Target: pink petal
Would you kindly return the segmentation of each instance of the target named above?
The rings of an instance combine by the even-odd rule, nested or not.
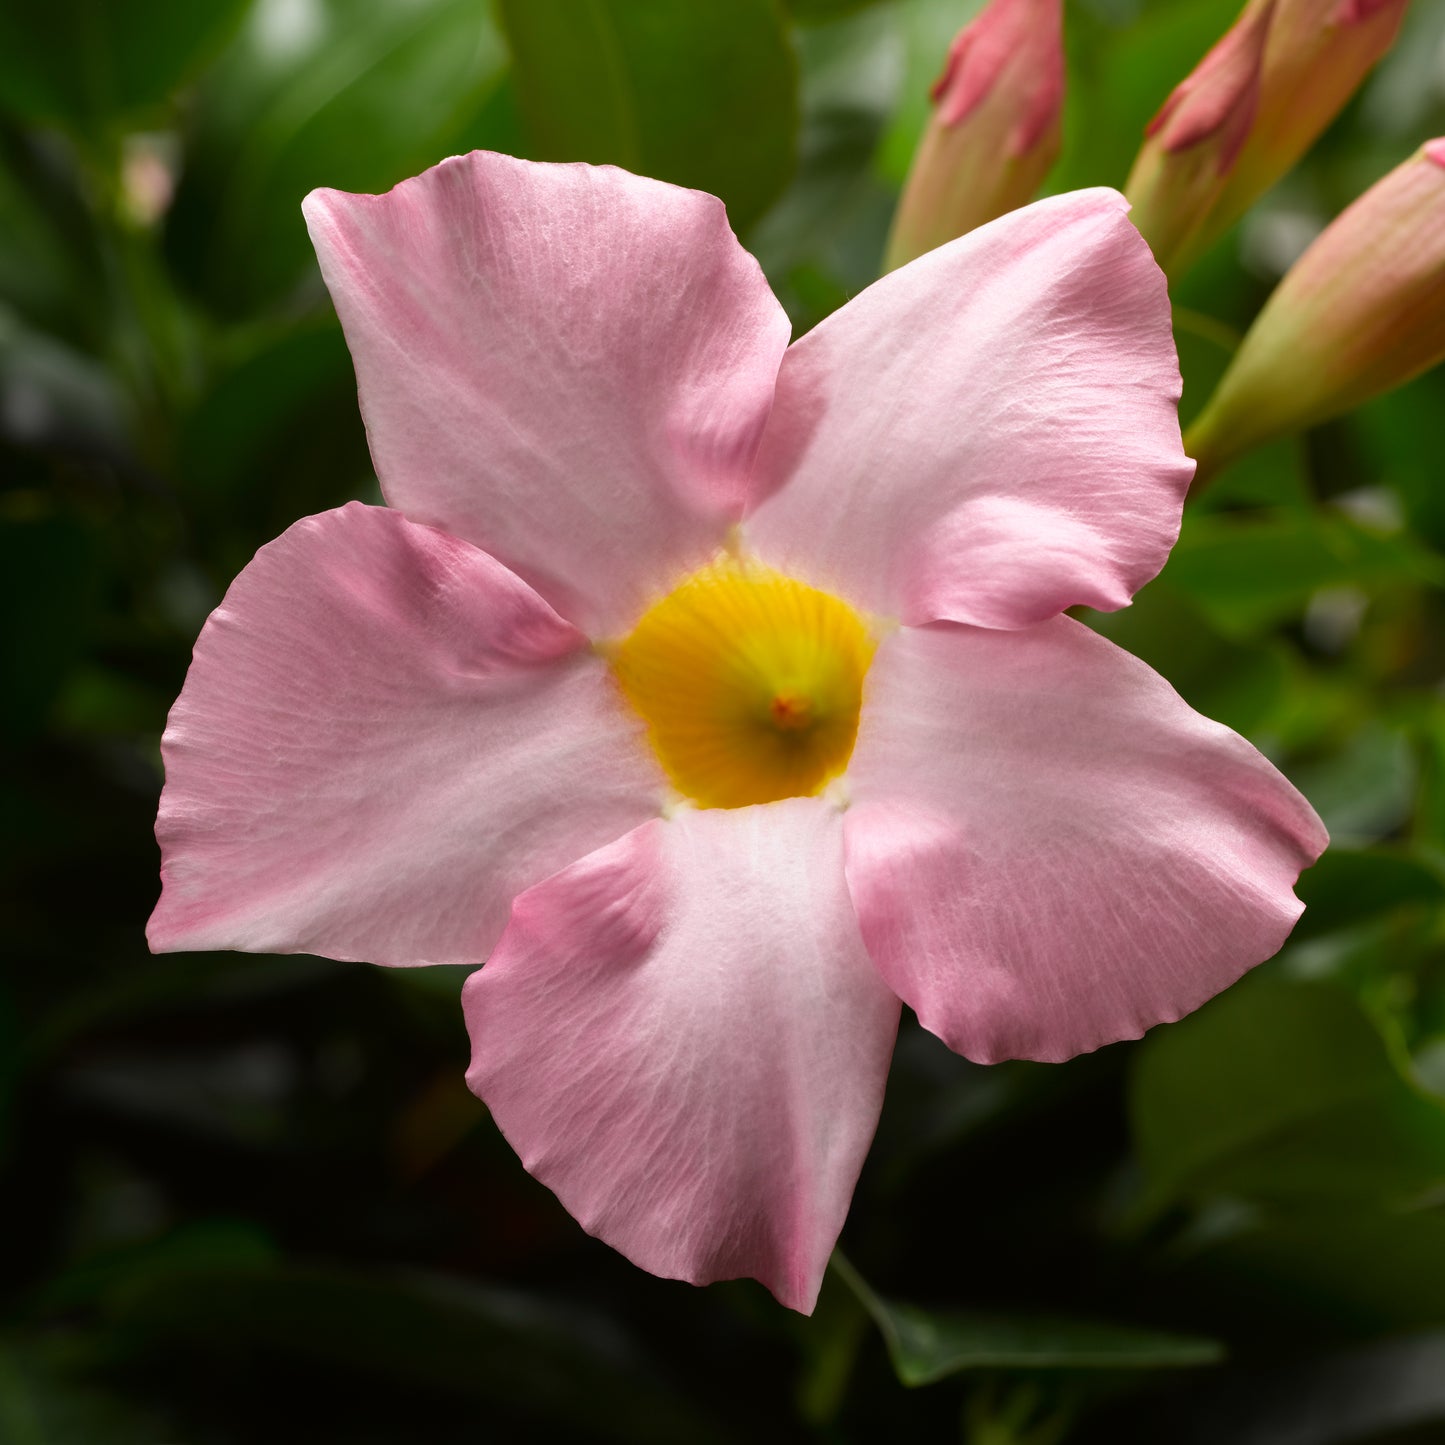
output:
[[[1176,408],[1181,388],[1164,279],[1115,192],[1099,189],[1054,197],[1004,216],[884,277],[800,340],[787,352],[756,470],[755,495],[763,499],[745,528],[762,558],[873,610],[914,624],[942,618],[1005,629],[1032,625],[1074,604],[1116,609],[1158,571],[1175,539],[1192,466],[1182,453]]]
[[[720,200],[606,167],[533,164],[481,151],[448,160],[380,197],[316,190],[304,202],[306,218],[353,355],[375,465],[390,504],[490,551],[581,627],[594,631],[624,627],[652,595],[709,554],[741,512],[744,484],[768,411],[790,325],[757,266],[732,235]]]
[[[657,813],[664,786],[632,716],[587,642],[522,582],[482,551],[391,511],[354,504],[299,522],[255,556],[207,623],[162,743],[167,775],[157,827],[163,854],[163,894],[148,928],[152,948],[304,951],[391,964],[481,961],[503,929],[514,893]]]
[[[843,880],[841,816],[817,799],[792,800],[736,810],[683,811],[668,822],[651,822],[522,895],[491,961],[467,982],[463,998],[474,1051],[468,1078],[531,1173],[551,1188],[583,1226],[653,1273],[700,1283],[747,1274],[760,1279],[786,1306],[810,1312],[878,1117],[900,1008],[866,956]]]
[[[1281,946],[1301,910],[1292,883],[1328,842],[1323,825],[1293,787],[1245,740],[1197,714],[1151,669],[1071,619],[1061,617],[1024,632],[1006,633],[945,625],[896,632],[879,650],[869,677],[870,694],[850,774],[854,805],[846,816],[847,878],[869,949],[883,976],[949,1046],[981,1063],[1016,1057],[1058,1061],[1187,1014]]]

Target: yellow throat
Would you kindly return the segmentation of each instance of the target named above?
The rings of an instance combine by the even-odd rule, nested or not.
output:
[[[645,721],[652,746],[674,786],[699,806],[728,808],[816,794],[845,769],[856,741],[864,679],[877,644],[862,616],[842,600],[755,562],[728,558],[698,570],[650,608],[612,654],[612,666],[626,696]]]

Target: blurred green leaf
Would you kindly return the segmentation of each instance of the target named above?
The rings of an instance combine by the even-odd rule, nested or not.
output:
[[[0,302],[0,436],[29,448],[111,457],[125,456],[135,418],[116,376],[117,371],[41,329],[29,327]]]
[[[1404,1445],[1395,1431],[1445,1422],[1445,1335],[1417,1334],[1264,1370],[1256,1369],[1245,1390],[1235,1380],[1190,1402],[1187,1438],[1192,1442],[1227,1441],[1229,1445],[1367,1445],[1387,1439]],[[1440,1436],[1403,1436],[1422,1445]]]
[[[983,9],[984,0],[903,0],[893,11],[893,25],[904,47],[904,69],[898,88],[898,95],[875,163],[879,174],[896,187],[901,187],[910,169],[915,149],[932,113],[930,89],[944,69],[949,47],[957,32]]]
[[[1364,588],[1403,583],[1445,584],[1445,561],[1405,534],[1388,535],[1339,513],[1197,514],[1189,519],[1163,574],[1170,586],[1193,599],[1223,630],[1249,632],[1300,613],[1312,595],[1322,589],[1352,585]]]
[[[1310,1335],[1365,1334],[1445,1325],[1445,1214],[1439,1208],[1401,1213],[1369,1208],[1307,1213],[1279,1218],[1226,1233],[1218,1242],[1185,1259],[1171,1283],[1175,1290],[1204,1287],[1217,1305],[1243,1320],[1264,1315],[1267,1328],[1293,1330],[1297,1339]]]
[[[1335,839],[1341,842],[1371,841],[1392,834],[1408,820],[1416,789],[1417,769],[1409,741],[1401,730],[1372,718],[1327,755],[1294,766],[1291,778],[1310,801]]]
[[[1209,717],[1248,735],[1268,720],[1293,677],[1289,651],[1278,643],[1236,639],[1220,631],[1199,603],[1161,579],[1147,586],[1129,607],[1112,613],[1088,613],[1085,619],[1091,627],[1158,670],[1192,706]]]
[[[166,237],[169,254],[192,286],[223,314],[243,313],[292,284],[307,270],[311,253],[299,207],[306,193],[319,185],[364,192],[381,191],[444,157],[457,141],[475,139],[469,128],[506,73],[505,45],[487,7],[470,0],[417,0],[401,6],[382,0],[258,0],[247,23],[200,89],[190,140],[191,151]]]
[[[0,9],[0,106],[32,119],[68,123],[93,139],[103,136],[107,122],[158,104],[223,41],[252,0],[123,0],[8,0]]]
[[[1437,868],[1408,853],[1380,848],[1360,849],[1331,847],[1314,866],[1302,875],[1296,891],[1307,908],[1292,936],[1295,942],[1350,926],[1389,911],[1408,906],[1437,907],[1445,903],[1445,879]]]
[[[798,336],[876,279],[895,198],[891,188],[872,173],[870,163],[894,103],[905,57],[892,12],[874,9],[805,31],[797,38],[803,66],[798,171],[783,195],[749,235],[748,243],[794,323]]]
[[[773,0],[622,0],[501,0],[500,7],[512,49],[520,109],[538,159],[615,163],[634,172],[704,190],[725,200],[734,229],[743,230],[781,193],[794,169],[797,125],[797,64]]]
[[[204,1219],[191,1222],[161,1237],[105,1251],[74,1263],[46,1282],[34,1306],[43,1317],[90,1308],[141,1278],[154,1282],[164,1279],[185,1279],[199,1272],[219,1270],[241,1272],[271,1268],[278,1258],[275,1245],[256,1224],[244,1220]]]
[[[53,702],[88,645],[91,613],[102,584],[100,538],[90,529],[70,519],[50,514],[42,505],[36,515],[0,518],[0,605],[10,622],[0,643],[0,685],[6,701],[0,712],[0,734],[12,739],[33,733],[47,721]],[[0,351],[0,395],[5,390],[4,355]],[[11,493],[11,502],[22,499]]]
[[[877,5],[881,0],[782,0],[785,9],[798,23],[811,24],[829,21]]]
[[[74,170],[58,162],[54,147],[46,154],[20,134],[8,134],[0,128],[0,307],[33,326],[46,328],[53,343],[94,337],[106,318],[107,307],[97,251]]]
[[[1130,1112],[1136,1146],[1146,1177],[1145,1213],[1177,1201],[1221,1194],[1306,1205],[1340,1201],[1403,1202],[1445,1182],[1445,1109],[1402,1075],[1377,1028],[1350,995],[1337,987],[1257,976],[1237,985],[1190,1017],[1150,1035],[1139,1051],[1130,1089]]]
[[[171,1434],[160,1420],[128,1402],[78,1379],[59,1357],[59,1352],[28,1341],[0,1339],[0,1440],[7,1445],[154,1445]]]
[[[930,1384],[959,1372],[981,1369],[1074,1370],[1126,1370],[1192,1367],[1218,1363],[1225,1353],[1218,1341],[1091,1320],[1025,1315],[999,1315],[957,1310],[928,1310],[883,1299],[872,1290],[845,1257],[835,1251],[831,1267],[853,1288],[883,1334],[897,1377],[908,1387]]]
[[[1151,0],[1145,4],[1071,6],[1064,34],[1069,70],[1064,129],[1064,152],[1047,188],[1052,192],[1093,185],[1123,186],[1147,123],[1171,92],[1230,24],[1239,8],[1235,0]]]
[[[1411,383],[1374,400],[1350,418],[1362,442],[1362,449],[1380,480],[1396,490],[1421,536],[1438,548],[1445,548],[1445,492],[1433,451],[1440,417],[1445,406],[1445,368],[1438,367]],[[1362,458],[1354,457],[1350,459],[1359,470]]]
[[[303,1266],[220,1268],[213,1266],[140,1273],[113,1290],[107,1310],[117,1338],[127,1350],[174,1361],[176,1353],[258,1351],[347,1368],[373,1378],[527,1406],[533,1416],[585,1430],[585,1438],[668,1445],[680,1439],[711,1443],[723,1438],[712,1422],[657,1377],[631,1340],[607,1320],[579,1308],[551,1305],[527,1296],[419,1274],[376,1274]]]

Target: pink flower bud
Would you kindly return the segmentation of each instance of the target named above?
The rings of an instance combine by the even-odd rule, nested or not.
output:
[[[1057,155],[1061,140],[1060,119],[1064,87],[1061,0],[995,0],[955,37],[941,75],[931,91],[935,112],[920,143],[895,217],[884,268],[889,270],[1031,200]]]
[[[1176,270],[1217,204],[1254,123],[1259,100],[1262,66],[1276,0],[1250,5],[1185,80],[1178,85],[1146,129],[1146,138],[1129,176],[1125,191],[1133,205],[1132,220],[1153,248],[1157,260],[1166,271]]]
[[[1197,237],[1197,253],[1224,233],[1262,194],[1291,169],[1335,117],[1396,38],[1409,0],[1277,0],[1264,55],[1256,119],[1211,216]]]
[[[1185,442],[1198,461],[1200,478],[1262,443],[1324,421],[1406,381],[1445,358],[1445,139],[1436,139],[1383,178],[1339,216],[1307,250],[1270,297]]]

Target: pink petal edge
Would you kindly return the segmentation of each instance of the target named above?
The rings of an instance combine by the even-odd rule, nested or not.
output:
[[[468,1080],[531,1171],[585,1228],[654,1274],[700,1283],[746,1275],[760,1279],[784,1305],[810,1313],[878,1119],[900,1006],[868,960],[843,880],[841,815],[816,799],[794,799],[744,809],[691,811],[645,825],[520,896],[492,958],[464,987],[464,1005],[474,1051]]]
[[[502,565],[470,545],[384,509],[354,504],[300,521],[255,556],[207,623],[162,742],[167,777],[157,820],[164,890],[147,929],[152,948],[304,952],[390,964],[479,963],[503,929],[514,893],[658,813],[665,787],[640,730],[584,638]]]
[[[1098,189],[1057,196],[1010,213],[912,262],[875,283],[793,345],[783,361],[774,408],[758,457],[746,537],[764,559],[876,612],[912,624],[945,619],[998,628],[1028,627],[1078,603],[1112,611],[1159,571],[1176,537],[1193,464],[1183,454],[1176,413],[1181,389],[1165,280],[1116,191]]]
[[[1057,1062],[1185,1015],[1280,948],[1301,911],[1292,884],[1328,843],[1322,823],[1295,789],[1243,738],[1192,711],[1152,669],[1071,619],[1061,618],[1012,635],[945,624],[901,631],[884,642],[869,676],[870,695],[848,779],[854,800],[846,822],[846,874],[868,948],[884,978],[948,1046],[982,1064],[1015,1057]]]
[[[737,243],[718,199],[607,167],[534,164],[485,151],[449,159],[379,197],[315,190],[302,207],[354,359],[372,454],[388,502],[416,521],[437,525],[487,550],[534,587],[566,617],[596,637],[626,626],[652,596],[709,556],[741,513],[747,476],[766,419],[790,326],[754,260]]]

